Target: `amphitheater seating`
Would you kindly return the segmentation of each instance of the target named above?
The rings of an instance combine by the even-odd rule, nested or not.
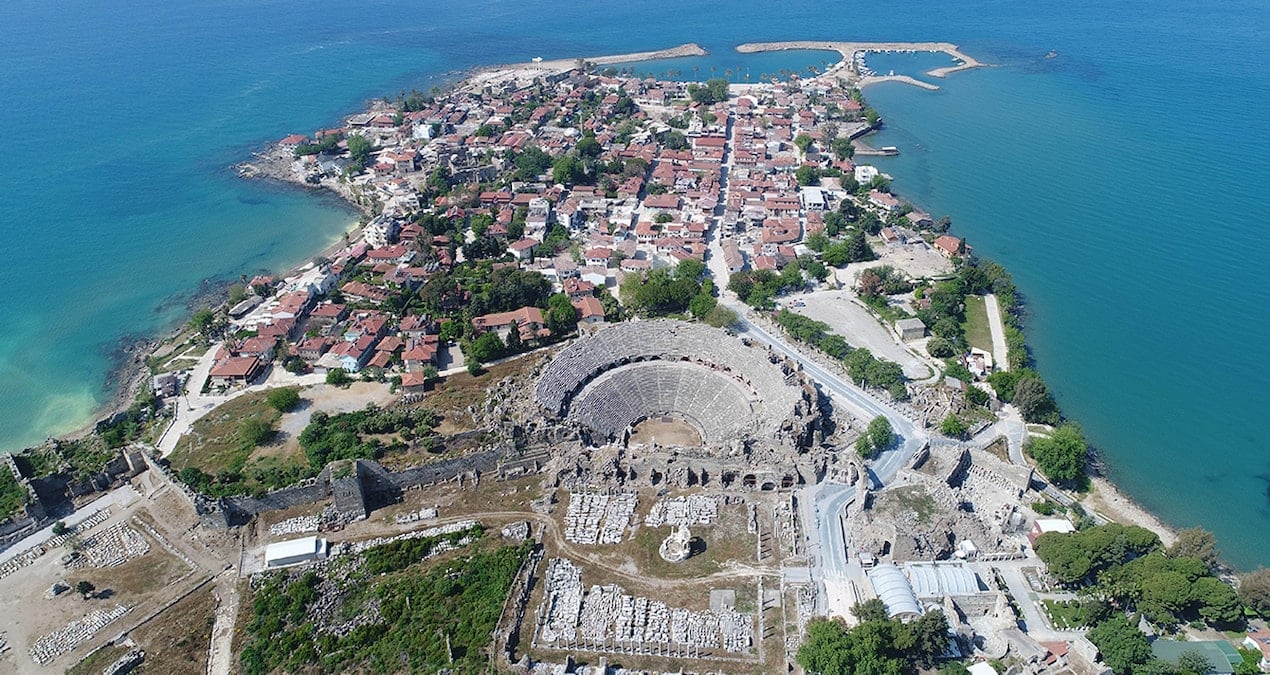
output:
[[[641,418],[674,413],[695,423],[706,441],[721,442],[752,432],[774,433],[795,410],[803,396],[802,388],[761,350],[747,346],[717,328],[671,320],[624,322],[579,339],[560,352],[543,371],[536,387],[536,399],[553,415],[570,418],[612,438]]]

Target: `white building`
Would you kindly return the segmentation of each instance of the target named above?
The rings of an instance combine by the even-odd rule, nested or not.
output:
[[[301,538],[270,544],[266,547],[265,557],[266,565],[270,568],[276,568],[306,563],[327,557],[327,541],[314,536]]]
[[[858,165],[854,167],[854,176],[857,183],[863,184],[867,184],[879,175],[878,169],[871,165]]]

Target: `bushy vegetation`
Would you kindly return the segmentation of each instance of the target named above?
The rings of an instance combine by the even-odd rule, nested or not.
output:
[[[6,467],[0,467],[0,522],[20,512],[26,501],[26,491]]]
[[[280,412],[289,412],[296,408],[299,404],[301,399],[297,389],[289,387],[271,390],[266,398],[267,403],[276,410]]]
[[[361,604],[374,603],[379,607],[377,622],[359,626],[342,638],[320,630],[309,613],[321,592],[328,592],[315,571],[291,581],[286,573],[274,573],[255,594],[240,660],[243,672],[255,674],[317,670],[329,672],[486,672],[488,665],[485,652],[511,582],[529,550],[529,544],[473,554],[427,568],[413,564],[396,567],[384,575],[369,581],[363,571],[344,582],[338,604],[340,617],[361,614]]]
[[[640,316],[650,317],[685,314],[692,310],[693,302],[697,303],[697,309],[703,309],[706,303],[713,309],[711,288],[703,286],[702,279],[705,271],[704,264],[695,260],[683,260],[673,271],[665,269],[652,270],[644,274],[628,275],[620,290],[623,303],[628,310]]]
[[[871,421],[866,430],[857,440],[854,448],[861,457],[870,458],[889,448],[895,442],[895,434],[888,419],[883,416],[877,416]]]
[[[736,293],[743,302],[757,309],[766,310],[774,308],[774,299],[783,294],[800,290],[806,287],[807,283],[803,275],[803,262],[798,260],[789,262],[779,273],[769,270],[746,270],[732,274],[729,280],[728,289]]]
[[[429,439],[438,421],[430,410],[401,408],[381,409],[371,404],[362,410],[332,415],[322,411],[314,412],[309,424],[299,436],[299,441],[312,468],[319,470],[333,460],[378,459],[386,448],[384,441],[373,436],[397,434],[404,440]]]
[[[852,347],[840,336],[831,332],[829,326],[823,322],[813,320],[788,310],[782,310],[774,316],[776,321],[794,339],[813,345],[833,357],[842,360],[852,381],[861,386],[884,389],[896,400],[908,397],[902,368],[894,362],[876,358],[866,349]]]
[[[907,624],[888,618],[882,601],[874,599],[857,606],[852,610],[862,621],[851,629],[839,620],[816,619],[808,624],[806,638],[797,653],[797,661],[808,673],[870,673],[874,675],[912,675],[920,667],[928,668],[947,650],[949,640],[947,619],[941,611],[930,612]]]
[[[447,534],[421,538],[396,541],[370,549],[365,554],[366,563],[365,569],[368,574],[375,575],[390,573],[404,569],[428,556],[444,541],[454,546],[465,538],[478,539],[484,534],[484,528],[478,524],[470,528]]]
[[[1143,528],[1112,523],[1082,530],[1075,533],[1046,533],[1037,538],[1035,547],[1038,555],[1047,565],[1051,575],[1062,584],[1080,587],[1086,595],[1128,610],[1139,612],[1156,625],[1173,626],[1181,622],[1201,620],[1217,627],[1231,627],[1241,621],[1241,601],[1233,588],[1213,575],[1210,563],[1200,558],[1182,554],[1190,549],[1164,552],[1157,535]]]
[[[1074,423],[1067,423],[1058,427],[1049,437],[1039,437],[1030,439],[1025,447],[1026,452],[1036,460],[1043,474],[1051,481],[1064,486],[1077,486],[1086,476],[1088,445],[1079,426]]]

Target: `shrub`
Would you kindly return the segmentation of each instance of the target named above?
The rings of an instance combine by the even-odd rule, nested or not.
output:
[[[294,388],[287,387],[278,389],[271,390],[267,395],[266,400],[269,405],[280,412],[289,412],[295,409],[301,399],[298,391]]]

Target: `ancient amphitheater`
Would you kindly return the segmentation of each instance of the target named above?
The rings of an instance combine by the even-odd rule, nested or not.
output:
[[[543,371],[536,387],[536,398],[550,415],[583,425],[599,438],[612,441],[625,440],[634,427],[645,420],[670,419],[685,422],[697,432],[704,447],[725,447],[762,439],[766,444],[798,445],[804,442],[814,394],[790,365],[767,350],[749,346],[717,328],[665,319],[619,323],[579,339],[560,352]]]

